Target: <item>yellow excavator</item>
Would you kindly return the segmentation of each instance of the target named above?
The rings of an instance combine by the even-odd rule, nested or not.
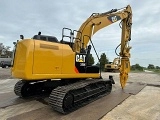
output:
[[[120,47],[120,51],[119,55],[120,59],[120,79],[121,87],[124,88],[128,78],[128,74],[130,70],[130,62],[129,60],[131,47],[129,46],[129,42],[131,39],[132,13],[131,8],[128,4],[128,6],[120,9],[113,9],[107,12],[103,13],[93,13],[81,26],[78,31],[67,28],[62,28],[62,38],[59,42],[56,37],[52,36],[42,35],[41,32],[29,39],[24,39],[24,35],[20,35],[21,40],[17,41],[14,48],[13,53],[12,69],[11,69],[13,77],[21,79],[15,85],[14,90],[15,94],[19,96],[24,98],[35,95],[40,95],[46,93],[50,93],[49,100],[49,105],[55,110],[65,114],[77,109],[82,106],[87,104],[94,100],[111,92],[114,81],[112,76],[109,76],[109,79],[102,79],[100,68],[98,66],[94,66],[88,65],[88,58],[90,54],[91,46],[97,54],[97,53],[92,41],[91,38],[97,31],[103,28],[116,22],[121,20],[120,25],[122,32],[121,42],[117,48]]]
[[[106,64],[105,65],[104,69],[105,71],[106,72],[119,72],[119,67],[120,59],[118,58],[116,58],[112,61],[114,62],[110,62]]]

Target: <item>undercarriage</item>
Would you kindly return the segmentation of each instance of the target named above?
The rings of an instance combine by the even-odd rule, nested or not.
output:
[[[22,80],[17,82],[14,88],[14,90],[15,94],[23,98],[27,98],[32,96],[48,94],[49,96],[49,105],[55,110],[61,113],[66,114],[71,112],[101,97],[110,93],[112,89],[112,84],[114,84],[114,81],[111,75],[109,78],[109,80],[100,79],[96,79],[76,80],[52,80],[34,81],[30,81]]]

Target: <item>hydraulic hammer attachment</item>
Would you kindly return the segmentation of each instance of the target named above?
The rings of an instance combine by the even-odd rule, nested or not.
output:
[[[122,58],[121,59],[121,65],[119,70],[120,72],[120,82],[122,89],[124,88],[128,79],[128,74],[130,71],[130,62],[128,57],[124,57]]]

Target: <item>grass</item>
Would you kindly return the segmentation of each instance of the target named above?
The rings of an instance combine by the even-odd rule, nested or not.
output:
[[[159,74],[160,74],[160,69],[154,69],[153,72]]]

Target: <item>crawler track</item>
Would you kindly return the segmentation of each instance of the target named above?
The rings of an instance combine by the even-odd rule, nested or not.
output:
[[[16,95],[24,98],[32,96],[40,95],[45,94],[49,94],[52,90],[52,88],[51,87],[47,88],[43,85],[45,85],[45,81],[35,82],[31,81],[33,82],[22,80],[20,81],[19,81],[15,84],[14,91]]]
[[[55,81],[53,81],[53,84],[53,85],[46,87],[47,82],[52,83],[52,82],[46,81],[27,81],[23,80],[19,81],[15,84],[14,90],[15,94],[19,96],[24,98],[33,96],[37,96],[46,94],[49,95],[50,93],[49,100],[49,105],[55,110],[64,114],[66,114],[75,110],[97,99],[98,98],[110,93],[112,89],[113,79],[108,80],[98,79],[89,79],[87,80],[82,80],[74,83],[64,84],[63,82],[59,84],[59,82],[57,85]]]
[[[89,103],[98,98],[110,93],[112,89],[112,81],[110,80],[106,81],[97,79],[95,80],[87,80],[79,82],[74,83],[70,85],[62,86],[60,86],[54,89],[51,93],[49,99],[49,103],[51,107],[55,110],[64,114],[66,114],[75,110],[82,106],[83,106]]]

